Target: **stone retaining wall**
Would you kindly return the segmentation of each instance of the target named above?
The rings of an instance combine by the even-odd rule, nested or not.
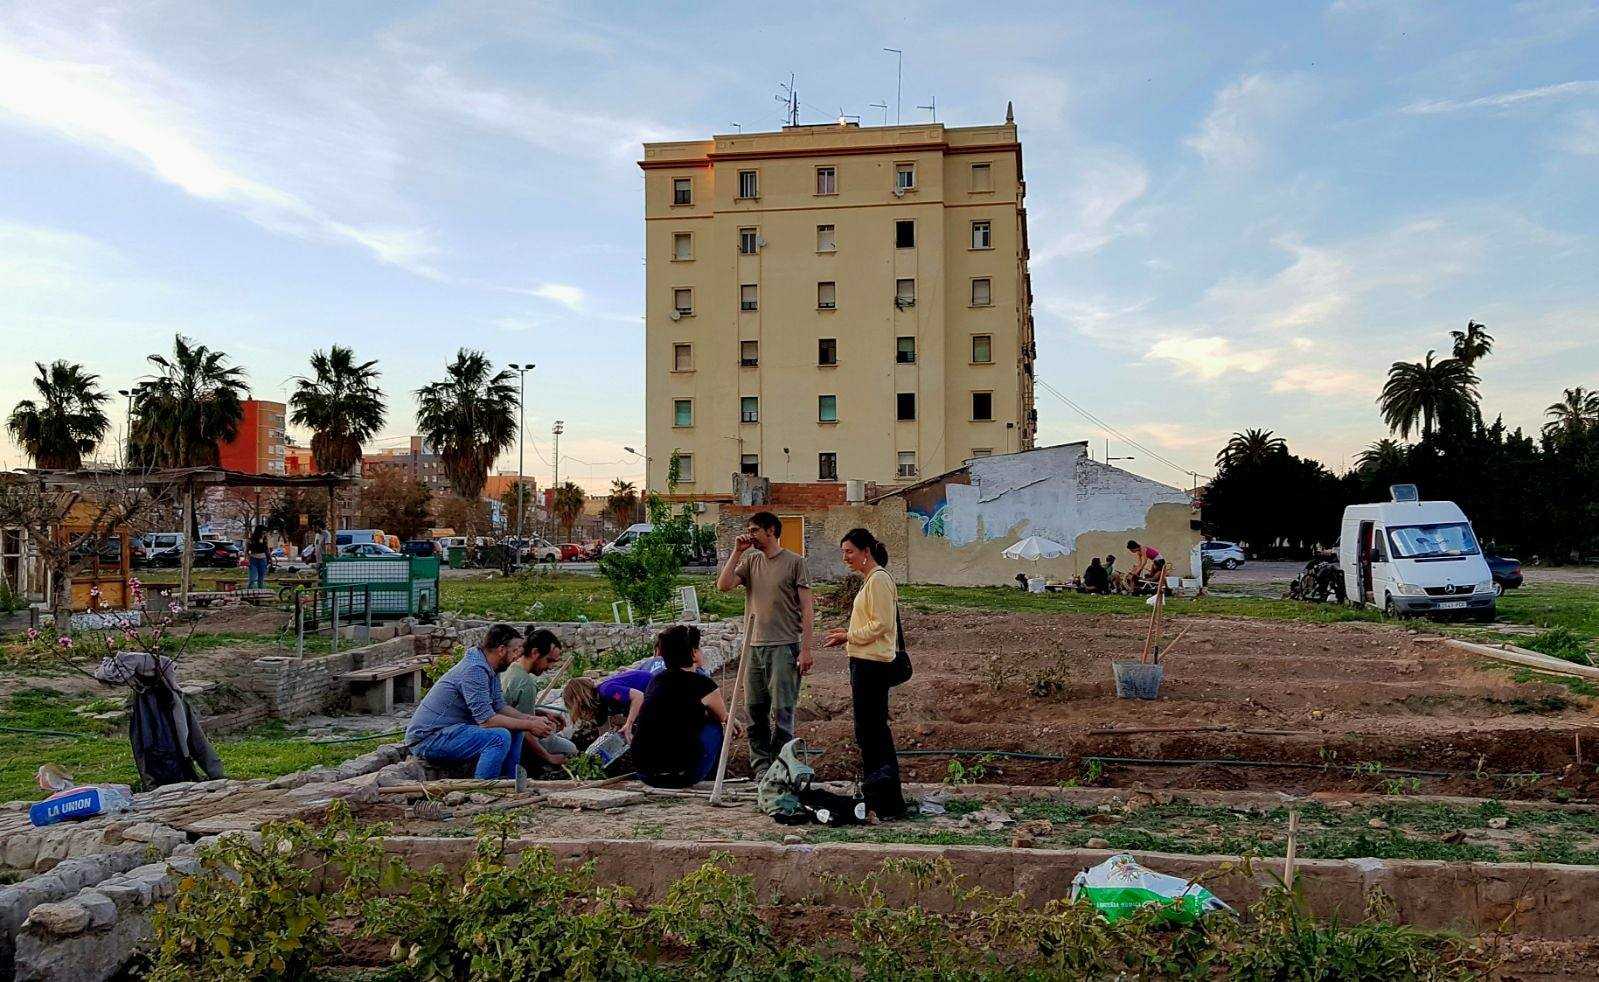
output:
[[[621,648],[636,647],[643,649],[653,644],[655,636],[671,624],[621,624],[601,622],[506,622],[525,634],[528,630],[548,629],[557,635],[566,651],[592,655],[607,653]],[[737,657],[742,640],[742,622],[737,620],[693,623],[701,632],[701,648],[707,670],[714,672]],[[452,621],[460,644],[477,645],[494,622],[481,620]]]
[[[389,640],[343,650],[336,654],[303,658],[272,656],[256,659],[252,664],[251,689],[262,697],[271,716],[289,719],[347,708],[348,687],[336,679],[338,675],[358,669],[380,666],[419,657],[418,638],[427,637],[429,646],[421,655],[431,654],[431,635],[407,634]]]

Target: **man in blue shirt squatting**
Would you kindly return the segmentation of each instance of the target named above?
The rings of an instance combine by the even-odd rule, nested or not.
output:
[[[460,661],[435,682],[419,705],[406,731],[406,744],[414,755],[437,764],[475,760],[474,776],[479,779],[515,778],[525,733],[532,740],[550,735],[558,723],[545,717],[524,713],[507,704],[503,696],[499,674],[515,656],[514,643],[521,637],[513,627],[503,623],[490,626],[480,646],[470,648]]]

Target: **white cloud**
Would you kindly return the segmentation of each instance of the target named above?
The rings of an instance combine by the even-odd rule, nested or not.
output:
[[[1239,350],[1228,338],[1217,336],[1200,337],[1188,336],[1170,336],[1159,339],[1145,354],[1145,360],[1155,359],[1172,362],[1179,373],[1193,376],[1205,381],[1212,381],[1235,372],[1258,373],[1266,370],[1275,359],[1274,353],[1266,350]]]
[[[1559,142],[1561,149],[1574,154],[1590,156],[1599,156],[1599,112],[1585,112],[1577,114],[1573,119],[1571,127]]]
[[[1098,250],[1120,234],[1119,218],[1125,207],[1143,197],[1149,185],[1148,172],[1141,162],[1114,148],[1080,149],[1072,155],[1068,173],[1059,184],[1064,190],[1057,195],[1046,197],[1035,206],[1041,219],[1035,227],[1063,230],[1057,234],[1041,236],[1032,251],[1033,262],[1040,263]]]
[[[1443,99],[1418,101],[1400,108],[1399,112],[1409,115],[1428,115],[1477,110],[1505,110],[1544,101],[1599,95],[1599,80],[1575,80],[1544,86],[1503,92],[1470,99]]]
[[[546,283],[535,288],[531,291],[532,295],[558,303],[576,312],[584,307],[586,299],[585,291],[578,287],[566,284],[552,283]]]
[[[1209,112],[1201,122],[1198,131],[1184,142],[1214,168],[1224,170],[1250,170],[1263,162],[1272,131],[1297,110],[1307,96],[1307,84],[1301,76],[1256,73],[1246,75],[1218,91]]]
[[[1269,386],[1272,392],[1286,394],[1303,394],[1370,398],[1381,386],[1381,376],[1342,369],[1334,365],[1300,363],[1283,369]]]
[[[59,31],[13,31],[11,36],[25,35],[32,43],[0,42],[0,112],[79,144],[133,161],[192,197],[226,206],[271,231],[315,240],[351,242],[365,248],[382,261],[426,276],[438,275],[426,260],[435,250],[419,230],[370,225],[335,216],[298,194],[250,172],[224,155],[225,139],[204,127],[189,108],[191,87],[121,42],[108,24],[95,24],[95,29],[64,37]]]

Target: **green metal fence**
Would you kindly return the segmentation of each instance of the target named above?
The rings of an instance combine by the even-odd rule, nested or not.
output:
[[[371,614],[378,617],[418,616],[438,613],[439,562],[436,557],[385,556],[381,557],[349,556],[328,559],[322,566],[321,585],[333,589],[320,592],[317,601],[317,619],[330,618],[336,603],[342,620],[347,615],[364,616],[365,595],[370,592]]]

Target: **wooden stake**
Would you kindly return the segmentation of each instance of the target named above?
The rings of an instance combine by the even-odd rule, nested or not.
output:
[[[1575,762],[1577,767],[1581,768],[1583,762],[1580,733],[1574,733]]]
[[[1291,891],[1294,881],[1299,813],[1297,809],[1291,809],[1289,814],[1288,835],[1285,854],[1284,877],[1285,888]]]
[[[731,744],[734,738],[734,722],[738,708],[738,699],[744,683],[750,659],[752,610],[747,596],[738,672],[735,676],[735,684],[728,703],[728,712],[710,803],[718,806],[723,804],[723,789]]]
[[[1157,582],[1157,591],[1154,597],[1154,601],[1149,628],[1140,658],[1141,664],[1149,661],[1151,647],[1156,635],[1163,606],[1164,586],[1165,579],[1163,575]]]
[[[1184,627],[1173,640],[1164,650],[1160,648],[1158,644],[1155,646],[1154,657],[1154,663],[1160,664],[1163,658],[1167,657],[1172,650],[1187,632],[1188,628]]]

